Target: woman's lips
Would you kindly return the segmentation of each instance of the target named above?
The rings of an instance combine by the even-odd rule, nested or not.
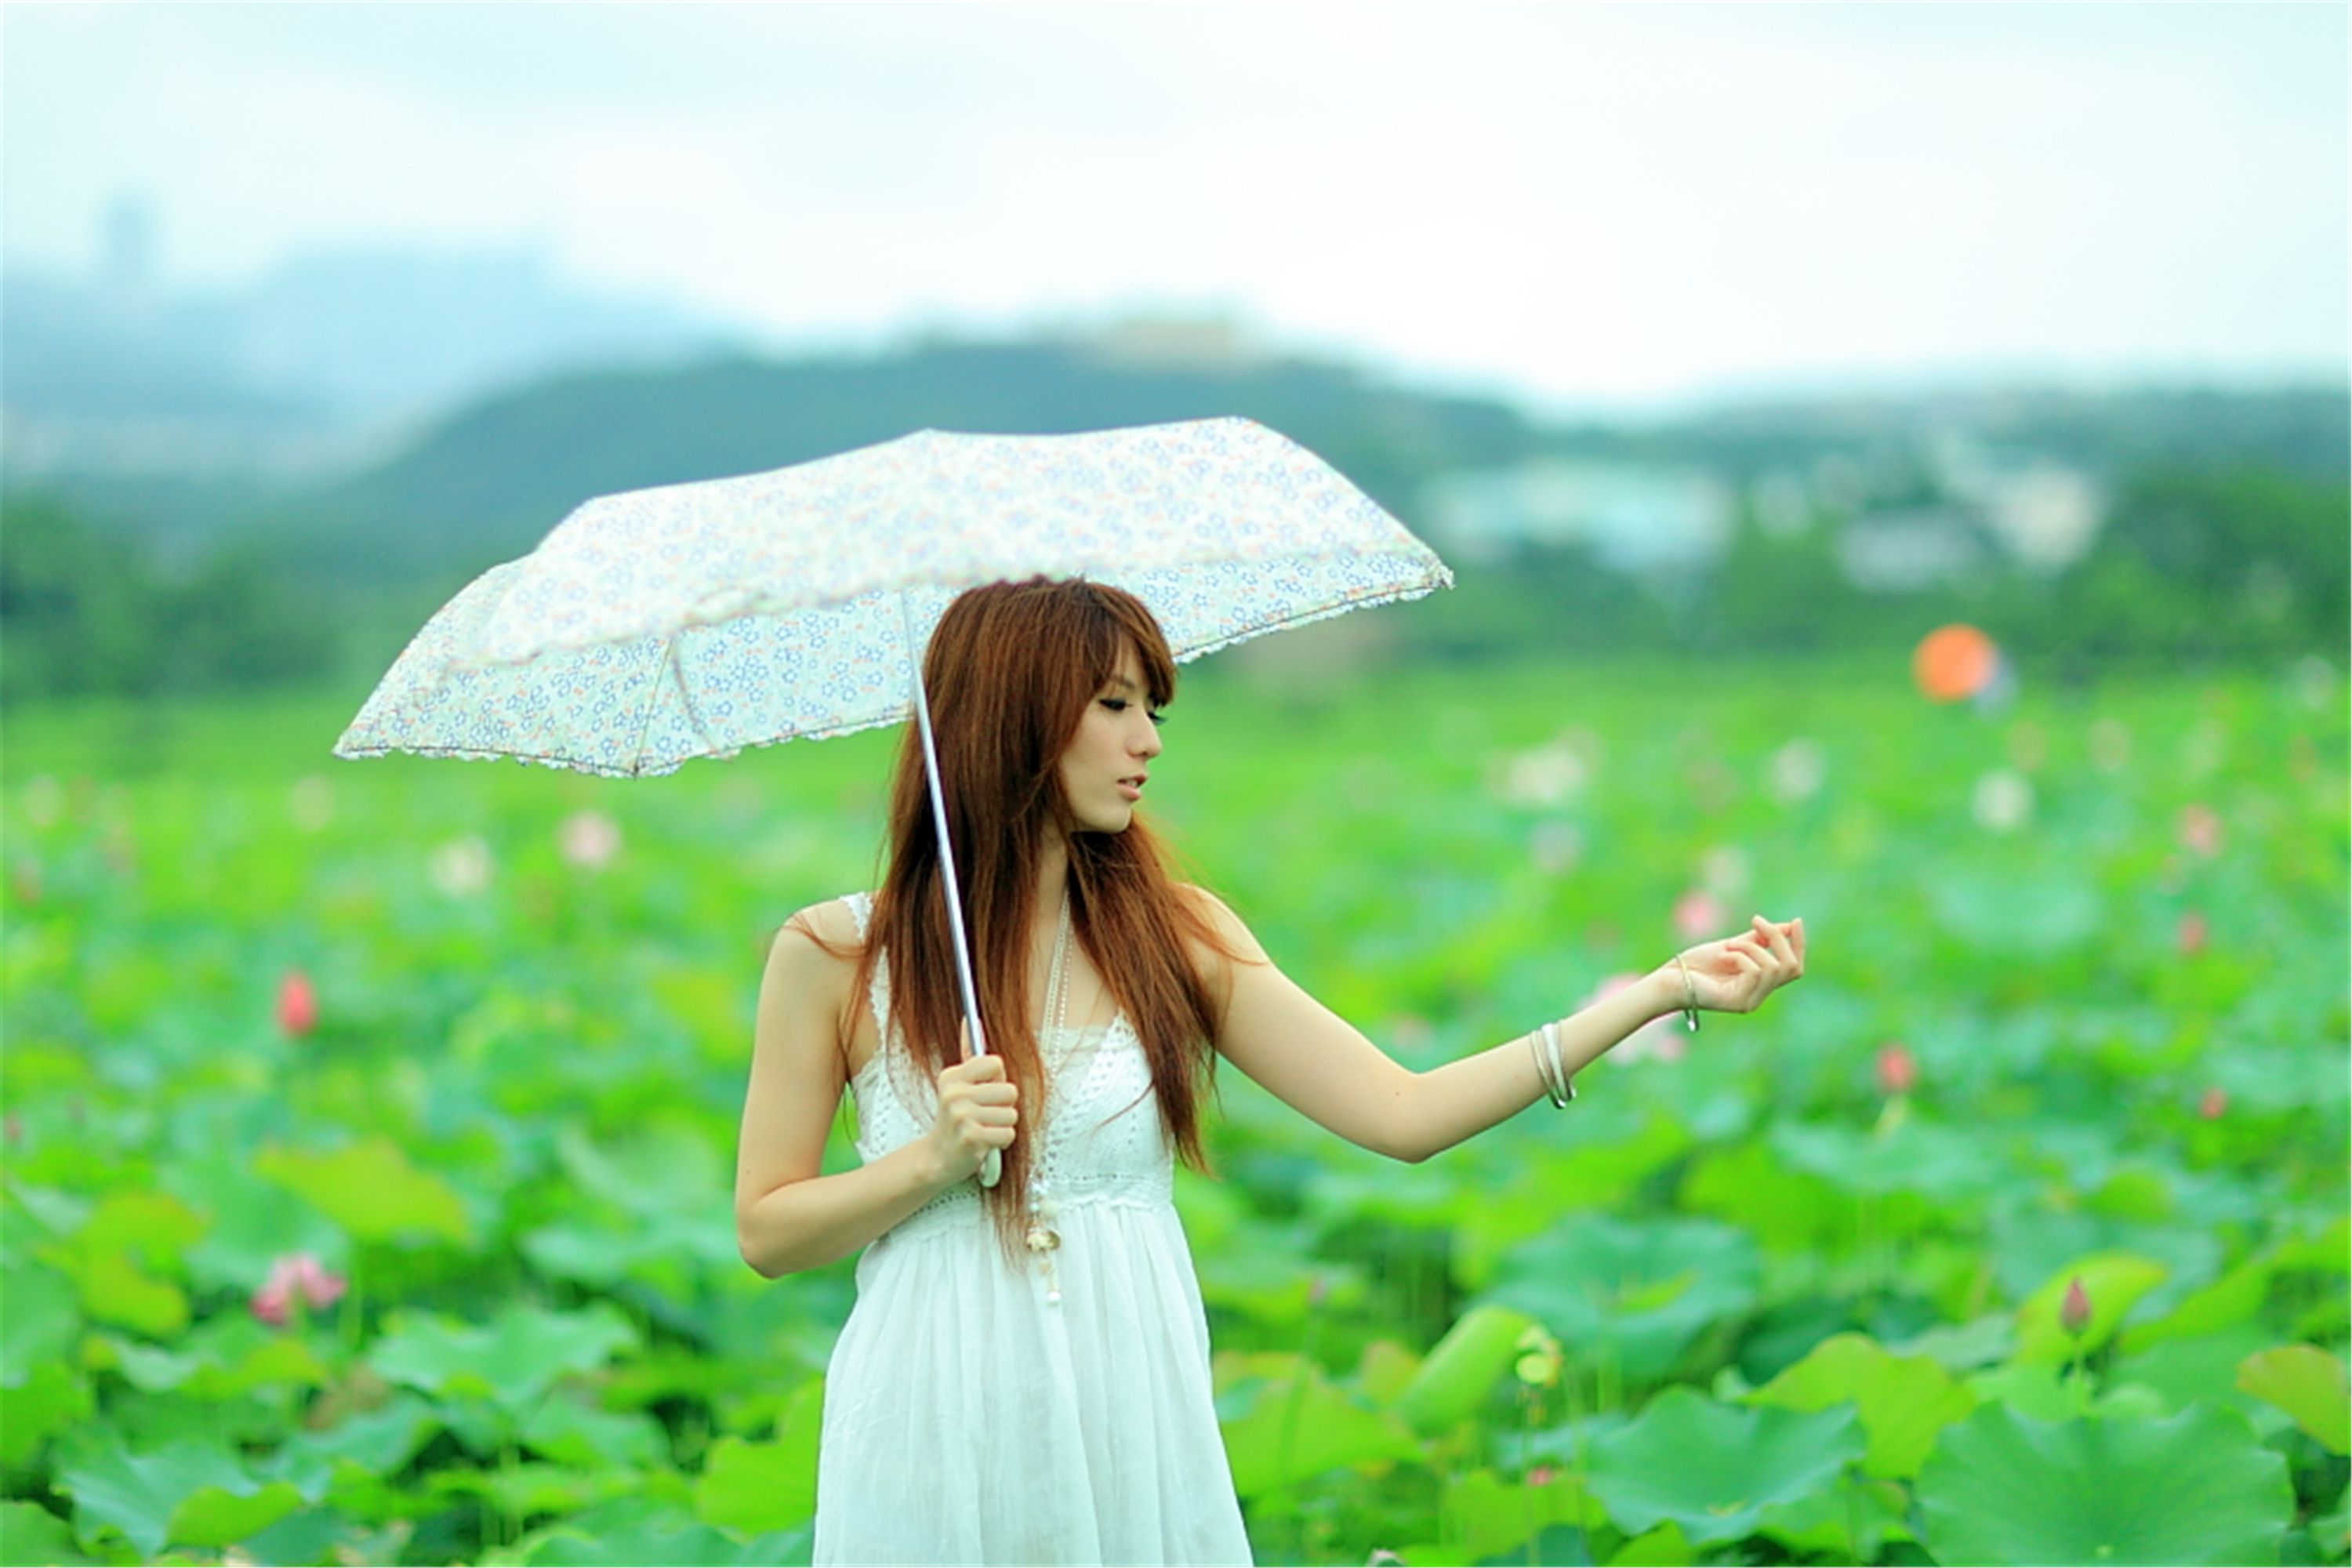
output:
[[[1134,781],[1129,780],[1118,781],[1117,786],[1124,798],[1130,803],[1139,801],[1141,791],[1140,785]]]

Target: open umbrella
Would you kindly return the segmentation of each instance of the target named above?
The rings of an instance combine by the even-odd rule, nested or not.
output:
[[[1134,592],[1154,612],[1180,661],[1271,631],[1450,585],[1445,565],[1389,514],[1317,456],[1255,421],[1227,417],[1053,437],[927,432],[769,472],[619,493],[583,503],[529,556],[487,571],[435,616],[395,662],[334,749],[347,759],[400,752],[460,758],[505,757],[612,776],[666,774],[694,757],[732,757],[743,747],[833,736],[916,717],[923,735],[940,844],[948,837],[920,676],[921,650],[947,603],[968,586],[1040,574],[1086,577]],[[948,913],[975,1052],[985,1049],[953,861],[943,854]]]

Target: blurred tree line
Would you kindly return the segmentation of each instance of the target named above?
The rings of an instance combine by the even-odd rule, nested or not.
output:
[[[1931,626],[1959,619],[1980,626],[2023,664],[2077,677],[2118,664],[2273,660],[2313,651],[2341,658],[2352,638],[2352,491],[2301,475],[2239,467],[2143,469],[2123,477],[2095,543],[2066,569],[2047,574],[2004,563],[1915,592],[1864,591],[1841,571],[1834,518],[1792,532],[1768,531],[1743,510],[1721,555],[1669,579],[1636,578],[1608,569],[1583,545],[1524,547],[1496,562],[1461,567],[1457,590],[1425,601],[1395,624],[1408,651],[1456,658],[1637,654],[1716,658],[1905,652]],[[370,682],[446,595],[444,589],[337,587],[292,575],[281,553],[258,534],[230,537],[186,569],[169,572],[137,540],[102,530],[52,498],[11,497],[0,526],[0,702],[90,694],[155,698],[279,685]]]
[[[142,542],[102,531],[50,497],[11,495],[0,513],[0,702],[15,703],[28,698],[103,695],[152,698],[314,681],[334,667],[339,644],[334,616],[294,584],[266,543],[245,537],[221,542],[186,571],[168,571]]]
[[[2116,664],[2274,660],[2314,651],[2341,660],[2352,633],[2352,489],[2290,473],[2233,466],[2217,468],[2147,468],[2122,477],[2096,542],[2078,559],[2053,574],[2002,561],[1910,593],[1861,588],[1842,569],[1834,519],[1793,532],[1769,531],[1743,507],[1727,546],[1712,563],[1671,578],[1633,578],[1610,570],[1586,546],[1527,546],[1482,570],[1459,570],[1457,592],[1435,596],[1414,616],[1414,639],[1450,657],[1475,657],[1538,649],[1585,655],[1633,652],[1717,658],[1906,652],[1927,629],[1957,620],[1979,625],[2019,661],[2074,679]]]

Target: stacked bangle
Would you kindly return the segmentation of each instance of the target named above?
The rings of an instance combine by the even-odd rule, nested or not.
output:
[[[1576,1098],[1576,1089],[1565,1072],[1555,1023],[1548,1022],[1527,1037],[1546,1093],[1555,1107],[1563,1109]]]
[[[1685,999],[1682,1011],[1682,1019],[1687,1032],[1696,1033],[1700,1028],[1694,981],[1682,957],[1678,952],[1675,960],[1685,982]]]

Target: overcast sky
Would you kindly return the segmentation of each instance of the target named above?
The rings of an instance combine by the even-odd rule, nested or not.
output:
[[[1570,402],[1652,402],[1761,386],[2018,371],[2083,380],[2344,378],[2347,346],[2347,10],[2344,5],[1575,6],[973,5],[6,6],[5,11],[5,257],[13,263],[87,267],[109,202],[139,193],[160,212],[166,273],[190,284],[244,279],[299,248],[362,244],[458,248],[535,246],[581,282],[672,294],[799,343],[865,341],[921,326],[1002,327],[1146,309],[1230,311],[1273,339],[1424,376]]]

